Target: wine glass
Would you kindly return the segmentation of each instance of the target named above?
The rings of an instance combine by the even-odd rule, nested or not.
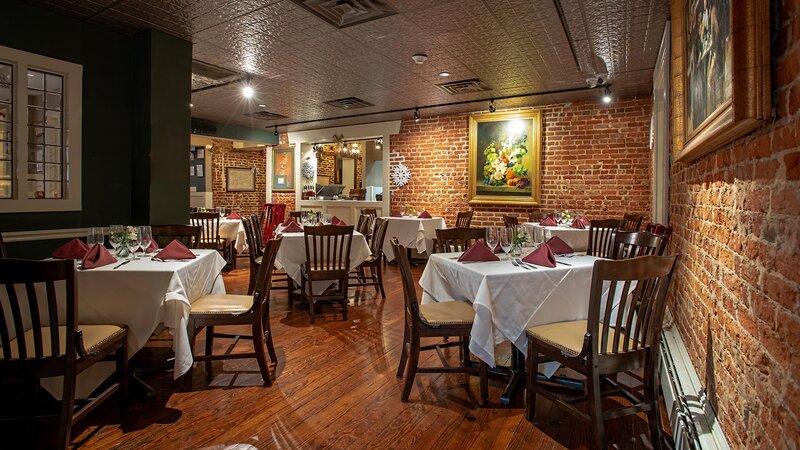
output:
[[[124,227],[121,225],[111,225],[109,228],[109,242],[117,255],[117,248],[123,245],[124,239]]]
[[[554,219],[556,220],[557,224],[557,225],[561,223],[561,219],[562,215],[561,210],[557,209],[555,210],[554,211]]]
[[[487,245],[493,252],[497,246],[499,241],[499,237],[498,228],[494,227],[487,227],[486,232],[485,241]]]
[[[546,228],[540,226],[534,227],[533,238],[533,243],[536,248],[540,247],[545,241],[545,234]]]
[[[130,225],[127,229],[127,233],[125,237],[125,245],[129,252],[130,260],[138,260],[136,253],[141,244],[139,239],[139,235],[138,228]]]
[[[140,226],[138,229],[140,245],[144,255],[146,254],[148,248],[152,242],[152,232],[150,226]]]
[[[513,245],[514,230],[510,227],[500,228],[500,245],[503,251],[510,257],[509,253]]]
[[[87,244],[90,248],[97,244],[104,245],[104,236],[102,227],[90,227],[87,236]]]

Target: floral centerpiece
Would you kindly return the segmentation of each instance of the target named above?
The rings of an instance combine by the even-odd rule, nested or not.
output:
[[[413,207],[407,207],[405,211],[405,214],[408,216],[416,216],[419,214],[415,208]]]
[[[483,185],[501,187],[505,186],[523,189],[530,186],[530,181],[528,170],[522,162],[523,156],[529,152],[526,146],[527,135],[522,134],[509,137],[500,143],[500,148],[496,147],[495,142],[491,142],[483,151],[486,158],[483,170]]]

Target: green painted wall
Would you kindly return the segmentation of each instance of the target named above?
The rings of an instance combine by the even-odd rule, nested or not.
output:
[[[196,133],[195,134],[212,137],[216,137],[234,140],[248,141],[269,144],[279,144],[279,137],[274,135],[274,129],[257,129],[241,127],[233,125],[211,122],[203,120],[204,122],[213,123],[216,127],[216,132],[212,133],[208,132]]]

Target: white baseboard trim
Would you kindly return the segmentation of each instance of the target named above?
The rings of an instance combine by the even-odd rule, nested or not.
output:
[[[74,228],[70,229],[37,230],[29,231],[3,232],[3,240],[7,243],[30,241],[61,239],[66,239],[80,237],[86,237],[89,228]]]
[[[707,399],[705,390],[692,364],[685,346],[676,328],[672,326],[663,330],[661,345],[661,385],[668,413],[676,449],[729,450],[729,446],[719,423]]]

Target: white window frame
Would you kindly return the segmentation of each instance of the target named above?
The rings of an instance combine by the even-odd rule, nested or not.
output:
[[[13,65],[13,110],[12,165],[13,199],[0,199],[0,213],[33,212],[80,211],[82,207],[81,151],[82,147],[82,65],[43,56],[11,48],[0,46],[0,62]],[[66,167],[63,174],[62,199],[29,199],[27,191],[28,147],[27,74],[28,68],[64,76],[62,117],[64,137],[64,153],[62,160]],[[66,151],[69,147],[68,158]]]

